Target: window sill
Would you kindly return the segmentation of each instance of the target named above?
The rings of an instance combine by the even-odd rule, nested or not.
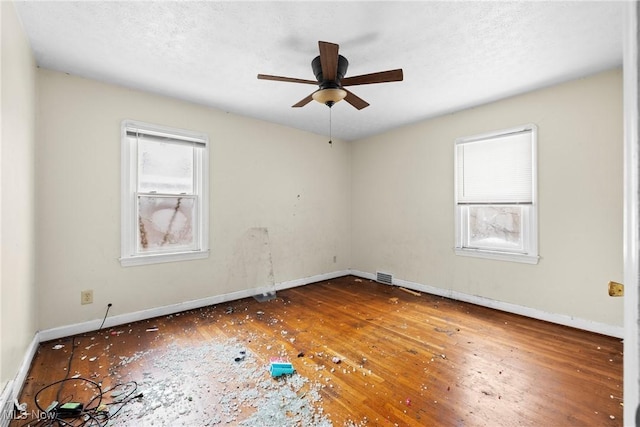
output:
[[[538,264],[540,256],[513,253],[497,252],[493,251],[473,249],[454,248],[456,255],[473,257],[505,261],[517,262],[529,264]]]
[[[209,254],[208,250],[204,251],[199,251],[175,253],[145,255],[133,256],[119,259],[121,266],[126,267],[162,263],[182,261],[201,259],[208,258]]]

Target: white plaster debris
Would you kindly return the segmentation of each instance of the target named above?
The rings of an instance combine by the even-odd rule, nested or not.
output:
[[[347,420],[344,425],[346,427],[363,427],[368,425],[368,421],[367,417],[364,417],[361,421],[357,422],[352,420]]]
[[[134,353],[131,357],[126,357],[120,356],[120,361],[119,366],[125,366],[131,363],[140,359],[144,356],[151,352],[149,351],[141,351],[143,352],[138,352]]]
[[[61,344],[58,344],[54,346],[53,345],[52,349],[57,350],[61,349],[65,346]]]
[[[217,426],[235,425],[256,427],[291,426],[327,427],[333,424],[323,413],[319,391],[323,386],[297,374],[272,378],[268,371],[268,366],[257,360],[255,356],[237,340],[231,339],[224,342],[208,342],[196,347],[172,344],[160,354],[151,350],[136,353],[130,357],[120,357],[119,367],[124,368],[134,361],[143,367],[142,379],[136,378],[138,389],[145,396],[126,405],[114,421],[117,426],[176,426],[180,425]],[[234,361],[241,352],[244,356],[241,362]],[[117,379],[120,375],[116,368],[114,375]],[[125,368],[122,374],[129,373]]]

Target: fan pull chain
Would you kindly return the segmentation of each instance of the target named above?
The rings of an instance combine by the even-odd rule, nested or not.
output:
[[[329,107],[329,128],[329,135],[330,139],[329,140],[329,144],[332,146],[332,109],[333,108]]]

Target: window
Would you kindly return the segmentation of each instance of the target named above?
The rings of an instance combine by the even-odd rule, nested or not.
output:
[[[455,143],[455,164],[456,254],[522,262],[534,264],[538,262],[536,182],[536,161],[537,129],[535,125],[527,125],[521,127],[458,139]]]
[[[122,219],[121,242],[121,265],[126,266],[204,258],[208,256],[208,137],[203,134],[124,120],[122,127],[121,143],[122,165],[122,188],[121,213]]]

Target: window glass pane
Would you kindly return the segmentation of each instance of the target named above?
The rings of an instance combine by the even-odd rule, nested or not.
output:
[[[483,205],[485,206],[468,206],[468,247],[473,248],[496,250],[523,250],[523,233],[522,229],[523,219],[523,206]]]
[[[177,143],[158,141],[157,139],[147,140],[142,136],[138,141],[138,191],[145,193],[152,192],[176,194],[193,194],[194,188],[193,180],[194,160],[194,147],[187,143]]]
[[[194,230],[194,217],[195,199],[190,197],[162,197],[138,196],[139,217],[138,247],[139,252],[173,251],[195,249]]]

